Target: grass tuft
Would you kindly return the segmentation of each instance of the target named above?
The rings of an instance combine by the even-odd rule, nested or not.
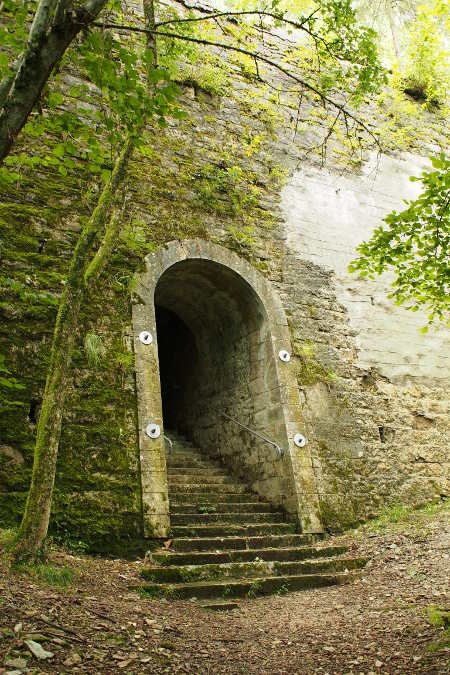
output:
[[[70,586],[78,576],[78,573],[66,566],[58,566],[46,563],[31,564],[29,563],[20,563],[11,567],[11,570],[18,573],[24,574],[48,585],[63,588]]]
[[[427,526],[430,520],[440,513],[444,513],[448,511],[450,507],[449,501],[443,498],[439,501],[431,502],[420,507],[416,507],[398,503],[384,508],[378,517],[362,525],[358,530],[362,533],[375,533],[379,534],[388,530],[398,530],[407,525],[419,529]]]

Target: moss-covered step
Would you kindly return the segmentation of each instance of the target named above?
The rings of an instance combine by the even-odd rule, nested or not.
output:
[[[203,470],[205,471],[187,474],[185,472],[179,473],[168,472],[168,479],[169,485],[177,483],[189,485],[194,484],[199,481],[209,484],[211,486],[217,484],[236,484],[234,478],[222,472],[218,473],[207,473],[208,470]]]
[[[263,536],[237,536],[215,537],[181,537],[173,539],[170,545],[172,551],[186,552],[205,551],[238,550],[283,547],[283,548],[313,544],[321,535],[290,534],[270,535]]]
[[[153,552],[152,565],[142,570],[142,591],[153,596],[188,598],[206,598],[227,599],[237,597],[254,597],[260,593],[281,593],[299,589],[340,583],[351,580],[353,574],[365,564],[365,560],[343,556],[347,550],[345,546],[313,546],[322,537],[296,533],[296,524],[286,521],[286,514],[249,490],[237,477],[233,477],[212,461],[208,468],[208,457],[189,452],[181,459],[173,452],[168,461],[177,463],[176,469],[169,468],[169,496],[172,536],[168,550]],[[202,461],[202,468],[179,465]],[[177,449],[183,451],[183,442],[177,437]]]
[[[285,517],[283,513],[273,511],[260,513],[251,512],[247,513],[243,512],[198,513],[176,513],[171,516],[171,521],[172,525],[200,525],[212,523],[234,523],[239,524],[262,523],[280,523],[284,521]]]
[[[290,523],[262,523],[260,524],[246,524],[236,525],[228,524],[206,525],[172,526],[172,535],[175,537],[181,537],[185,538],[190,537],[218,537],[235,536],[239,535],[246,536],[295,533],[295,525]]]
[[[268,548],[233,550],[216,550],[196,552],[157,552],[152,555],[153,561],[159,565],[200,565],[218,563],[241,562],[250,562],[256,559],[271,561],[291,561],[325,557],[337,556],[347,552],[348,546],[329,546],[317,548],[310,546],[300,546],[287,548]]]
[[[258,500],[258,496],[248,492],[232,493],[228,493],[221,492],[216,494],[216,492],[210,489],[208,492],[198,493],[194,491],[183,492],[171,491],[169,496],[170,504],[183,504],[187,503],[206,504],[204,503],[214,504],[220,501],[220,503],[234,503],[249,502]]]
[[[167,464],[168,476],[181,475],[188,477],[192,477],[194,483],[200,477],[207,476],[205,477],[217,475],[230,477],[223,468],[219,466],[211,466],[203,463],[203,465],[183,466]]]
[[[189,458],[184,459],[180,458],[175,458],[171,459],[166,459],[166,464],[169,469],[178,469],[183,470],[187,469],[190,470],[194,469],[211,468],[215,468],[219,470],[223,470],[223,467],[217,462],[211,462],[203,459]]]
[[[234,578],[248,579],[247,578],[278,576],[292,576],[327,573],[339,573],[362,568],[367,561],[361,558],[325,558],[320,560],[294,561],[287,562],[255,560],[251,562],[239,562],[161,567],[153,566],[142,570],[141,575],[145,580],[155,583],[181,583],[197,581],[205,581]]]
[[[292,591],[349,583],[356,578],[357,573],[353,572],[333,574],[315,574],[290,576],[259,577],[251,579],[228,579],[221,581],[206,581],[164,585],[151,583],[144,583],[139,586],[130,586],[134,590],[138,589],[143,594],[152,597],[162,597],[176,599],[232,598],[241,597],[255,598],[259,595],[276,594],[282,594]]]
[[[244,493],[248,494],[246,485],[233,483],[227,484],[218,484],[213,486],[208,483],[203,483],[189,484],[174,482],[168,480],[169,495],[175,495],[179,492],[184,493],[197,493],[201,494],[222,493],[232,493],[237,494]]]
[[[171,501],[170,506],[170,510],[171,514],[213,513],[231,513],[235,512],[246,513],[268,513],[273,511],[273,506],[267,503],[255,501],[251,502],[207,502],[203,503],[201,500],[197,503],[179,503]]]

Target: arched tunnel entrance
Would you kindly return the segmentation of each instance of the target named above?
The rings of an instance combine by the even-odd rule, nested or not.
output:
[[[255,491],[298,521],[305,532],[321,532],[321,527],[314,473],[309,448],[297,448],[293,441],[295,433],[304,429],[293,363],[284,363],[278,357],[278,350],[290,349],[290,339],[286,316],[280,302],[267,281],[245,261],[229,251],[208,242],[194,240],[173,243],[146,258],[147,272],[140,277],[133,304],[141,477],[146,532],[164,536],[170,526],[164,436],[174,430],[184,435],[209,456],[218,459]],[[274,446],[254,436],[235,422],[261,433],[284,449],[283,457],[279,457]],[[149,424],[161,426],[161,435],[153,436],[148,433]],[[151,331],[153,342],[143,342],[139,339],[143,331]]]
[[[266,426],[268,402],[265,392],[273,389],[276,383],[271,381],[275,374],[266,353],[270,342],[261,301],[243,279],[233,271],[214,262],[203,260],[187,260],[171,266],[160,278],[155,289],[155,306],[164,428],[184,433],[209,454],[218,454],[239,474],[244,449],[246,454],[245,466],[249,464],[252,441],[250,436],[223,418],[223,412],[244,424],[262,429]],[[271,414],[276,416],[276,410],[272,407]]]

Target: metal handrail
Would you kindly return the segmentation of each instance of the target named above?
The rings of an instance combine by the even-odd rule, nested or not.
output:
[[[164,438],[169,444],[169,453],[173,448],[173,442],[169,437],[164,434]]]
[[[280,458],[284,455],[284,451],[278,444],[264,436],[258,432],[250,428],[238,421],[234,419],[225,413],[222,413],[222,416],[233,422],[243,428],[257,437],[268,443],[276,448],[278,454],[278,458]]]

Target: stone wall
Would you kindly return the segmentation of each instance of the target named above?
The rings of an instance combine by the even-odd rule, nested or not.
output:
[[[255,84],[235,73],[235,91],[226,98],[208,93],[199,86],[181,86],[180,103],[188,113],[187,120],[171,121],[167,130],[155,129],[145,154],[135,156],[128,177],[127,204],[120,244],[83,310],[61,442],[52,525],[53,531],[98,550],[111,545],[111,532],[119,544],[127,547],[142,534],[142,512],[130,295],[133,274],[143,271],[143,256],[170,242],[196,238],[212,241],[236,253],[265,277],[280,298],[289,323],[294,368],[319,491],[324,525],[334,530],[375,515],[386,502],[418,503],[447,493],[447,449],[448,417],[445,365],[449,358],[448,335],[443,330],[422,335],[419,330],[423,319],[391,304],[385,295],[388,279],[370,283],[349,276],[345,270],[356,246],[412,188],[406,176],[417,171],[424,161],[418,154],[436,150],[436,133],[428,146],[417,132],[402,148],[417,154],[385,156],[378,171],[368,156],[350,171],[339,152],[330,153],[327,169],[319,168],[317,153],[304,154],[322,136],[327,123],[307,105],[302,112],[303,121],[294,138],[292,112],[255,97]],[[31,471],[35,426],[42,394],[56,309],[69,259],[81,224],[95,205],[96,194],[80,162],[63,177],[49,166],[23,171],[19,181],[1,187],[1,292],[0,348],[9,385],[0,380],[0,522],[18,523]],[[270,431],[258,409],[248,410],[248,385],[241,372],[241,407],[230,403],[230,413]],[[22,148],[43,155],[56,145],[58,138],[34,139],[21,135]],[[87,332],[99,336],[104,347],[99,362],[90,361],[83,342]],[[231,447],[247,448],[246,436],[234,433],[232,442],[220,451],[226,457]],[[204,427],[202,444],[213,449],[223,445]],[[254,348],[244,340],[238,361],[243,361]],[[420,120],[423,127],[438,125],[431,115]],[[383,112],[368,110],[383,122]]]
[[[448,330],[444,327],[421,333],[427,319],[423,312],[411,313],[388,299],[390,278],[387,274],[376,281],[356,278],[347,271],[348,264],[356,254],[356,245],[368,237],[390,211],[402,208],[402,200],[414,198],[420,187],[408,180],[409,175],[419,175],[428,163],[419,156],[410,154],[368,162],[359,176],[345,176],[311,167],[295,172],[283,189],[282,202],[286,220],[287,242],[291,253],[287,260],[290,274],[303,277],[286,295],[291,297],[293,329],[299,339],[300,359],[317,358],[332,376],[303,387],[305,413],[309,420],[324,513],[329,514],[329,527],[375,514],[383,502],[417,502],[448,494],[449,369],[450,343]]]

